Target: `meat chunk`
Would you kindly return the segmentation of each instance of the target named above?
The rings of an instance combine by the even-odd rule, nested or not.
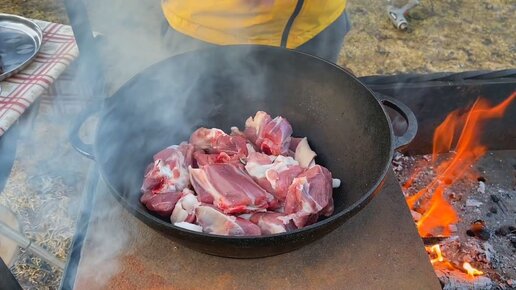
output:
[[[190,168],[190,178],[193,186],[199,197],[199,200],[204,203],[212,203],[225,213],[242,213],[260,211],[265,211],[269,203],[273,200],[273,196],[262,188],[240,167],[230,164],[210,164],[197,169]]]
[[[160,215],[166,217],[170,216],[177,202],[182,196],[182,192],[167,192],[156,194],[148,191],[143,194],[140,200],[149,210],[155,212]]]
[[[271,116],[265,112],[259,110],[254,117],[250,117],[246,120],[244,133],[247,138],[248,139],[259,147],[261,145],[263,137],[262,136],[264,127],[272,120]]]
[[[300,167],[297,161],[290,157],[281,156],[270,156],[260,153],[250,153],[248,157],[246,166],[245,167],[250,176],[261,186],[273,195],[280,203],[284,201],[289,187],[292,183],[295,177],[302,173],[304,169]]]
[[[267,212],[263,213],[255,213],[250,217],[250,221],[259,226],[261,230],[262,234],[274,234],[283,233],[295,229],[295,227],[287,218],[285,221],[285,215],[280,213],[272,212]]]
[[[315,222],[319,213],[328,216],[333,213],[332,184],[332,177],[330,172],[325,168],[319,165],[315,165],[295,178],[287,193],[285,204],[285,213],[289,215],[297,227],[300,228],[312,222]]]
[[[141,190],[143,194],[139,200],[149,209],[163,216],[170,216],[174,208],[176,203],[182,195],[182,190],[186,188],[189,184],[189,177],[188,166],[191,166],[192,158],[193,146],[186,143],[181,143],[183,144],[171,146],[154,155],[154,162],[149,165],[146,172]]]
[[[289,147],[291,139],[292,129],[291,125],[285,118],[281,117],[277,117],[273,119],[273,120],[266,124],[261,133],[263,140],[260,144],[257,144],[262,152],[271,155],[287,155],[289,151]]]
[[[227,215],[211,205],[204,204],[197,207],[195,211],[197,222],[202,228],[203,232],[220,235],[245,236],[254,236],[261,235],[261,231],[259,227],[253,223],[247,220],[238,217]]]
[[[301,139],[301,140],[296,147],[295,152],[295,160],[299,162],[299,165],[303,168],[308,168],[314,165],[315,165],[315,163],[314,159],[317,155],[309,146],[307,138],[306,137]]]
[[[176,192],[180,192],[189,185],[189,181],[188,166],[191,166],[192,160],[193,146],[186,143],[178,145],[174,145],[167,148],[154,155],[154,161],[147,169],[141,190],[145,193],[149,192],[153,194]]]
[[[198,200],[193,191],[189,189],[184,189],[182,197],[178,200],[173,210],[170,218],[172,223],[177,223],[184,222],[191,223],[195,222],[195,208],[201,204]]]
[[[228,135],[220,129],[215,129],[199,128],[191,135],[190,139],[190,143],[194,146],[196,150],[203,150],[210,154],[214,154],[225,153],[229,155],[234,155],[247,156],[247,141],[245,137],[238,135]]]

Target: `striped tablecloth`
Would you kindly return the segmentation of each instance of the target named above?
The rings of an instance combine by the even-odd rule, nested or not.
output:
[[[0,83],[1,90],[0,95],[0,136],[4,134],[9,127],[14,123],[33,102],[50,88],[56,80],[65,70],[78,55],[78,51],[71,27],[66,25],[34,20],[43,29],[43,36],[42,45],[39,53],[30,65],[26,67],[23,71],[1,82]]]

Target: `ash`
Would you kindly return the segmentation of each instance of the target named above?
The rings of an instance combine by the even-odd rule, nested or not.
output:
[[[451,227],[452,235],[439,243],[444,256],[460,269],[463,262],[468,262],[474,267],[484,272],[484,275],[472,278],[460,270],[434,265],[434,269],[444,289],[516,289],[516,155],[516,151],[491,151],[481,158],[471,169],[476,174],[476,178],[462,178],[448,188],[445,195],[456,211],[459,217],[459,223]],[[435,172],[431,162],[431,155],[407,156],[397,153],[392,161],[392,165],[399,182],[403,185],[417,169],[426,168],[403,193],[407,196],[412,195],[427,185],[435,176]],[[445,160],[450,154],[440,154],[439,159]],[[413,212],[416,219],[418,213]]]

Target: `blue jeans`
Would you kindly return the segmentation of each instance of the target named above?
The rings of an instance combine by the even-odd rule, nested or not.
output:
[[[303,52],[316,56],[331,62],[336,63],[338,59],[339,53],[343,45],[345,36],[351,28],[349,17],[345,11],[342,15],[329,26],[313,38],[296,49]],[[167,50],[171,50],[174,54],[205,47],[214,46],[214,45],[193,38],[178,32],[171,28],[166,20],[162,27],[163,43]]]

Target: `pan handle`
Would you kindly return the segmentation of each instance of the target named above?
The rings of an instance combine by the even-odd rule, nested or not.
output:
[[[415,137],[417,133],[418,129],[418,125],[417,120],[414,114],[411,109],[402,102],[392,97],[378,93],[375,93],[380,102],[385,106],[389,107],[394,110],[398,113],[404,118],[407,123],[407,128],[403,135],[399,136],[394,135],[394,149],[400,149],[404,147],[410,143]]]
[[[83,110],[76,119],[73,125],[69,134],[69,140],[73,148],[78,152],[84,156],[92,160],[96,160],[93,153],[93,144],[87,144],[83,142],[79,135],[80,130],[86,120],[94,114],[99,111],[100,107],[99,102],[94,102],[94,104],[90,105]]]

